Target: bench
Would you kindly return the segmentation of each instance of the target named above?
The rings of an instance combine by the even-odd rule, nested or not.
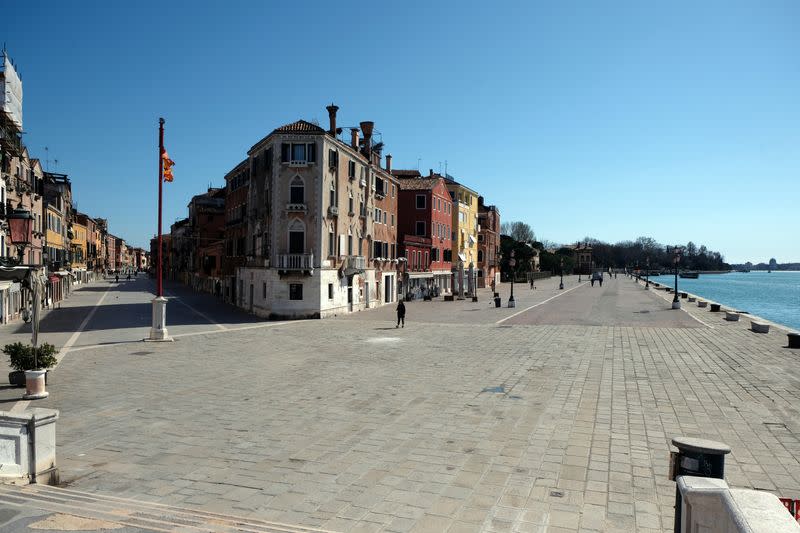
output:
[[[770,325],[766,323],[756,321],[751,319],[751,331],[758,333],[768,333]]]
[[[730,321],[738,321],[740,317],[739,313],[735,312],[730,312],[726,311],[725,316],[725,320]]]

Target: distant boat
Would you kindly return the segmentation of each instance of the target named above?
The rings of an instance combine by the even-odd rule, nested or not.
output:
[[[751,271],[748,269],[739,269],[741,270],[737,270],[737,272],[744,273],[748,273]]]
[[[684,278],[693,279],[697,279],[699,276],[699,272],[693,271],[684,271],[679,273],[679,277]]]

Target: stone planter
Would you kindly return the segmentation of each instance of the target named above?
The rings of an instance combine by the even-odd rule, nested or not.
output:
[[[759,322],[755,321],[751,321],[751,329],[753,332],[760,333],[768,333],[769,331],[769,324]]]
[[[688,297],[688,301],[691,303],[697,302],[696,301],[696,297],[690,297],[692,296]]]
[[[49,394],[45,389],[45,379],[47,371],[45,370],[25,370],[26,384],[26,393],[22,398],[28,400],[46,398]]]
[[[22,387],[26,386],[26,379],[24,369],[19,371],[12,371],[8,373],[9,384],[13,386]],[[47,384],[48,376],[50,371],[46,371],[45,376],[45,384]]]
[[[726,312],[725,315],[725,320],[730,321],[738,321],[740,317],[739,313],[733,312]]]
[[[701,308],[703,308],[707,307],[708,302],[700,300],[701,301],[697,301],[697,306]]]
[[[712,303],[710,306],[710,311],[713,312],[719,312],[721,308],[721,305]]]

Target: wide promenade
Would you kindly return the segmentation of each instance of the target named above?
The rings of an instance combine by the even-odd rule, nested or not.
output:
[[[142,343],[149,325],[150,280],[92,284],[77,291],[62,309],[47,313],[41,337],[67,349],[49,381],[50,398],[34,405],[59,409],[58,458],[66,488],[57,496],[41,497],[42,488],[0,487],[0,524],[11,516],[8,531],[27,531],[25,524],[55,513],[100,518],[123,531],[167,531],[168,527],[131,522],[136,513],[102,511],[99,502],[113,501],[120,510],[158,504],[163,517],[178,508],[199,513],[208,531],[218,531],[223,516],[239,515],[259,524],[291,524],[282,530],[466,532],[470,531],[671,531],[675,485],[667,479],[669,441],[674,435],[697,436],[725,442],[734,449],[726,464],[726,478],[731,486],[763,489],[800,499],[799,421],[800,365],[781,332],[760,335],[703,309],[670,310],[666,296],[621,276],[594,287],[569,276],[560,292],[557,278],[514,287],[517,308],[506,308],[510,286],[502,285],[503,309],[494,309],[486,290],[477,302],[409,302],[405,328],[395,329],[393,306],[320,321],[260,322],[210,298],[169,284],[168,324],[177,341],[167,344]],[[21,409],[19,389],[0,388],[4,409]],[[0,326],[0,342],[28,337],[23,326]]]

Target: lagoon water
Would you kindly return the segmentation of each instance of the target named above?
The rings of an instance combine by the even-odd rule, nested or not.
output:
[[[726,274],[700,274],[698,279],[678,279],[678,291],[686,291],[737,309],[795,329],[800,331],[800,272],[794,271],[752,271],[747,273],[734,272]],[[671,287],[674,283],[674,275],[653,276],[650,279]]]

